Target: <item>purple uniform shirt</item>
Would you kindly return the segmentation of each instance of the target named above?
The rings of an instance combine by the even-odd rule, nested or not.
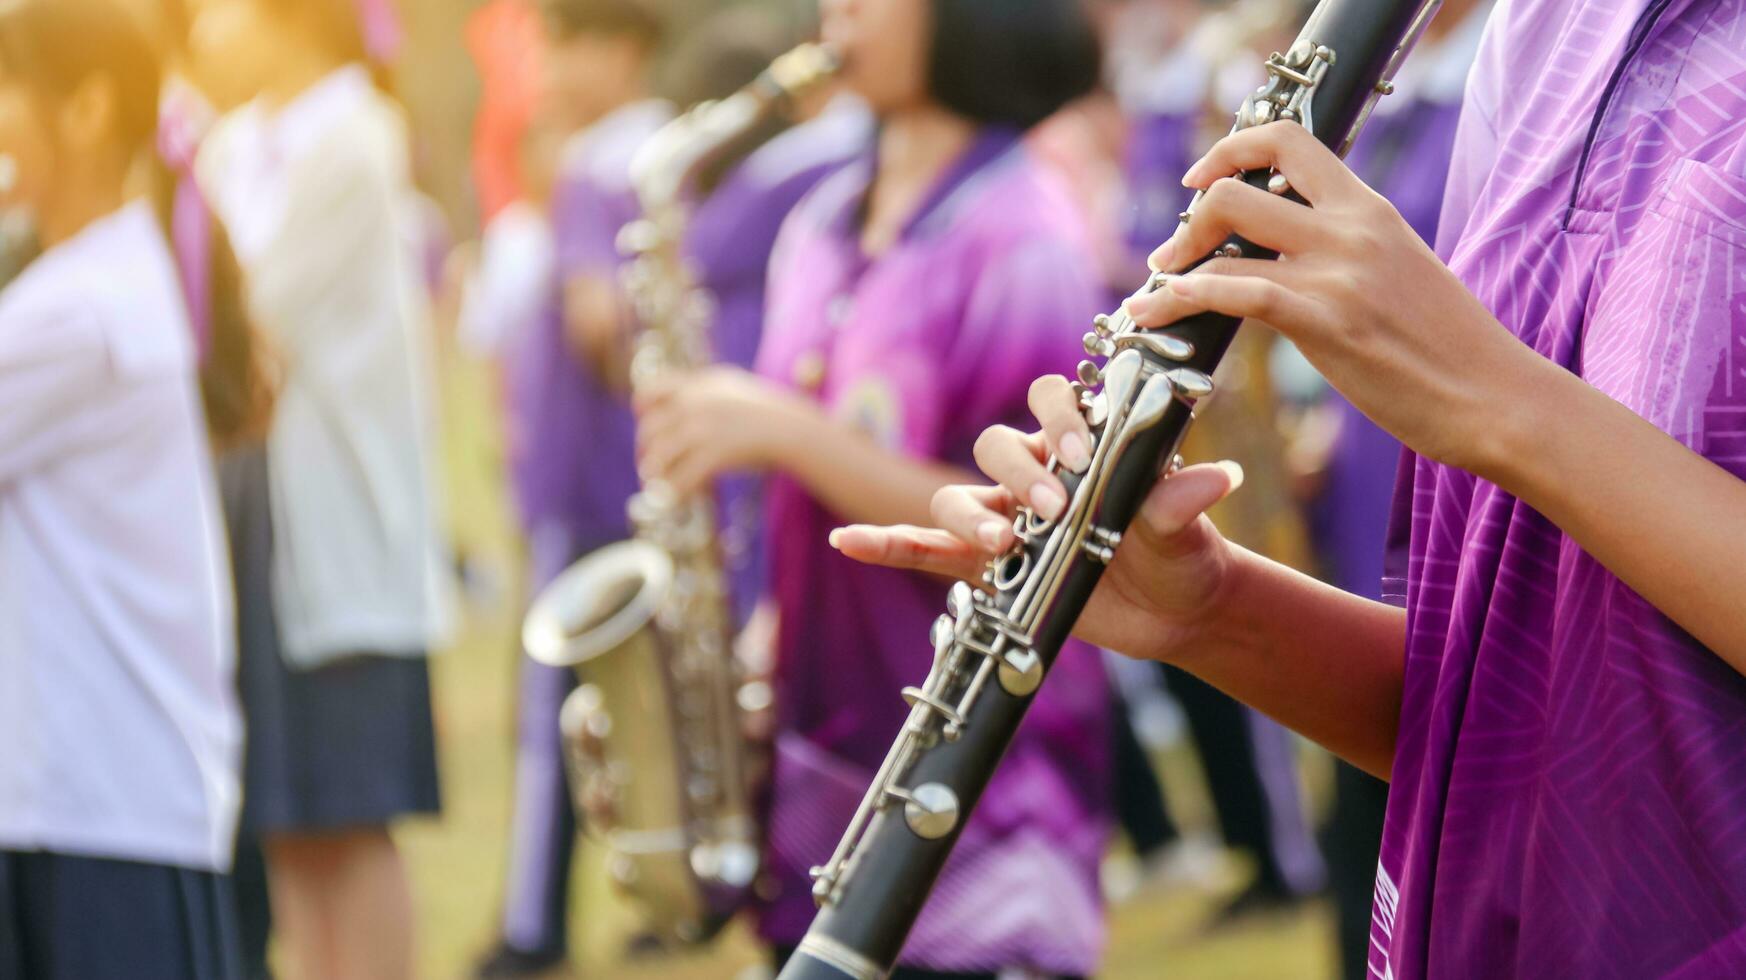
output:
[[[1403,710],[1374,913],[1372,972],[1392,977],[1717,977],[1746,975],[1746,680],[1600,565],[1544,518],[1489,483],[1422,459],[1410,458],[1397,498],[1387,593],[1403,598],[1408,616]],[[1505,0],[1487,30],[1462,118],[1440,236],[1455,273],[1524,341],[1732,473],[1746,477],[1746,5],[1738,0]]]
[[[564,334],[559,282],[554,284],[548,307],[538,321],[516,336],[506,355],[510,471],[523,524],[535,538],[534,551],[573,556],[629,535],[625,506],[637,485],[634,463],[634,421],[626,397],[608,389],[592,368],[573,354]],[[665,104],[641,101],[616,111],[579,136],[567,148],[553,199],[553,231],[560,281],[583,275],[616,280],[624,260],[617,247],[618,231],[637,216],[637,202],[629,184],[628,165],[637,148],[670,116]]]
[[[1036,376],[1067,370],[1078,358],[1078,338],[1101,297],[1084,234],[1063,189],[1052,183],[1010,133],[989,132],[950,170],[894,247],[870,260],[859,247],[859,215],[873,169],[862,160],[823,182],[789,218],[773,256],[769,324],[758,362],[761,375],[812,394],[831,412],[895,450],[970,468],[976,435],[994,423],[1026,424],[1026,390]],[[779,892],[763,912],[761,933],[775,943],[797,943],[815,912],[805,871],[828,857],[908,712],[898,690],[923,679],[932,660],[928,627],[943,610],[944,582],[927,576],[864,565],[843,558],[827,544],[828,531],[843,523],[790,478],[775,477],[768,498],[774,590],[780,613],[777,665],[779,731],[767,863]],[[987,971],[1012,966],[1075,974],[1094,973],[1103,936],[1097,870],[1105,840],[1107,784],[1106,681],[1096,652],[1075,646],[1064,652],[965,831],[905,950],[904,963],[947,971]]]

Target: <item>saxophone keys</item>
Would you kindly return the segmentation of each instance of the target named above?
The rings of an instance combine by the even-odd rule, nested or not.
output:
[[[1077,367],[1077,379],[1088,388],[1096,387],[1103,382],[1103,371],[1095,362],[1088,360],[1079,363]]]
[[[1267,184],[1267,190],[1274,195],[1284,195],[1290,191],[1291,187],[1288,179],[1283,174],[1275,173],[1269,177]]]

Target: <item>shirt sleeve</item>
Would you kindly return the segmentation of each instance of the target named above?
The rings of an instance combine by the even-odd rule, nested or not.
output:
[[[24,475],[74,454],[103,438],[103,428],[93,409],[112,377],[107,347],[97,320],[89,314],[75,312],[63,317],[48,318],[20,315],[0,329],[0,486],[10,484]]]

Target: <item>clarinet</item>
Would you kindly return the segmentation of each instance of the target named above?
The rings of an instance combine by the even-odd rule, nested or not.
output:
[[[951,588],[946,613],[932,627],[933,664],[924,685],[902,691],[911,711],[831,859],[812,873],[820,912],[778,980],[879,980],[890,972],[959,834],[1140,505],[1159,480],[1181,464],[1177,453],[1200,402],[1214,392],[1213,374],[1240,323],[1236,318],[1203,312],[1157,330],[1141,330],[1122,311],[1097,317],[1083,344],[1094,358],[1080,363],[1075,391],[1093,436],[1092,462],[1083,475],[1049,462],[1068,490],[1069,504],[1055,521],[1021,507],[1015,521],[1018,543],[990,563],[980,590],[962,582]],[[1298,122],[1343,156],[1439,4],[1439,0],[1321,0],[1289,51],[1266,59],[1267,82],[1245,100],[1232,131],[1280,120]],[[1275,253],[1233,236],[1208,256],[1277,258]],[[1273,193],[1296,197],[1283,175],[1257,170],[1240,178]],[[1160,289],[1164,278],[1153,275],[1140,292]]]

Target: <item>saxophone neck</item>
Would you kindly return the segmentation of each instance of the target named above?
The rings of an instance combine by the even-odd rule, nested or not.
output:
[[[699,103],[659,130],[633,159],[631,170],[634,185],[645,214],[656,215],[678,206],[698,175],[742,140],[773,119],[791,111],[795,102],[819,87],[838,72],[839,59],[827,46],[808,42],[779,57],[750,84],[722,100]]]

